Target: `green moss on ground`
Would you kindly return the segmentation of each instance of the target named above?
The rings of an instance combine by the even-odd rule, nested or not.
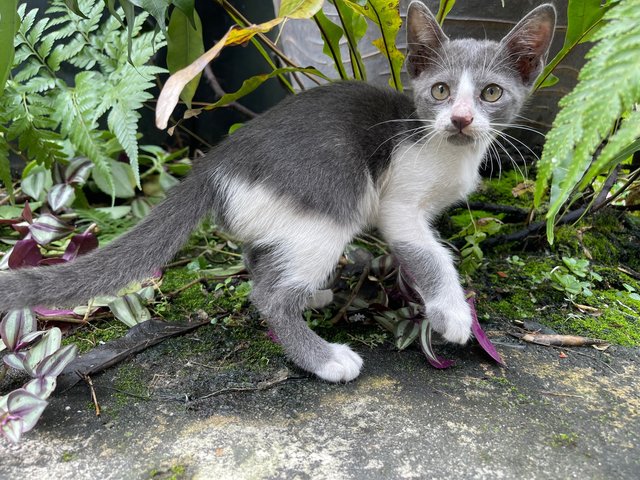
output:
[[[522,174],[516,170],[502,171],[501,174],[489,180],[485,180],[477,191],[472,194],[469,198],[469,202],[483,202],[521,207],[526,209],[530,209],[533,199],[532,192],[527,190],[523,191],[520,195],[516,196],[513,194],[514,188],[526,183]]]
[[[116,403],[116,407],[123,407],[133,401],[143,400],[149,397],[149,391],[147,386],[146,377],[144,369],[137,365],[131,363],[127,363],[120,366],[117,371],[114,380],[114,387],[116,390],[114,396]]]
[[[98,346],[111,340],[119,338],[125,335],[130,328],[115,318],[110,319],[92,322],[82,326],[76,330],[70,335],[63,339],[63,345],[75,344],[80,354],[84,353]]]

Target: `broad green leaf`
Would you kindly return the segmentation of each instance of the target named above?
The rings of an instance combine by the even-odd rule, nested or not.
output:
[[[333,0],[349,48],[353,77],[354,79],[365,80],[367,76],[365,66],[358,47],[359,41],[365,36],[368,26],[365,16],[355,11],[345,4],[346,0]]]
[[[347,79],[348,77],[343,64],[339,43],[344,33],[343,29],[329,20],[323,12],[322,10],[319,10],[314,17],[316,23],[320,31],[323,42],[323,53],[333,60],[336,69],[341,79]]]
[[[284,18],[285,17],[295,19],[308,19],[313,17],[322,7],[324,0],[281,0],[278,17]]]
[[[555,219],[560,210],[588,170],[597,149],[613,130],[620,118],[632,112],[634,105],[640,102],[640,64],[637,60],[640,56],[640,11],[631,1],[614,3],[603,18],[604,24],[594,36],[596,44],[587,54],[587,62],[579,74],[577,86],[560,101],[561,109],[553,123],[553,127],[547,135],[542,157],[539,163],[534,200],[536,207],[540,205],[547,187],[551,182],[551,189],[547,222],[547,238],[552,243]],[[634,121],[628,124],[623,122],[619,136],[615,135],[611,138],[613,145],[602,150],[608,155],[604,159],[612,158],[632,141],[637,128]],[[599,173],[592,169],[590,174],[592,178]],[[605,161],[606,167],[610,167],[610,162]]]
[[[12,69],[15,51],[14,46],[14,38],[16,31],[16,27],[19,20],[17,12],[17,0],[2,0],[0,3],[0,45],[3,45],[0,49],[0,97],[2,97],[7,80]],[[4,180],[1,175],[0,180]],[[2,159],[0,159],[0,164],[2,163]]]
[[[188,18],[190,23],[193,28],[196,28],[196,23],[195,18],[197,14],[194,4],[196,0],[172,0],[172,4],[177,8],[180,9],[183,13]]]
[[[225,106],[235,101],[252,92],[267,80],[276,76],[287,73],[296,72],[306,72],[315,74],[319,76],[323,76],[319,71],[314,68],[306,68],[284,67],[265,74],[260,74],[245,80],[241,86],[237,91],[226,94],[214,103],[199,109],[190,110],[185,113],[185,118],[189,118],[198,115],[204,110],[211,110]]]
[[[401,71],[404,61],[404,56],[396,47],[395,40],[402,24],[402,22],[399,12],[399,0],[370,0],[363,6],[359,5],[355,0],[345,0],[345,3],[357,12],[367,17],[379,27],[382,35],[381,38],[374,40],[373,43],[387,59],[390,66],[391,76],[389,83],[392,87],[399,91],[403,89],[400,76]]]
[[[451,10],[455,4],[455,0],[440,0],[438,11],[436,17],[436,19],[441,26],[443,24],[446,17]]]
[[[82,11],[78,3],[78,0],[64,0],[64,2],[69,9],[75,14],[84,18],[88,18]]]
[[[110,159],[108,162],[113,183],[113,195],[118,198],[131,198],[135,196],[135,177],[131,166],[122,162],[117,162]],[[93,179],[100,190],[111,196],[112,191],[107,177],[98,169],[94,169],[92,172]]]
[[[127,216],[131,211],[131,207],[126,205],[119,205],[121,206],[107,207],[102,207],[96,208],[93,210],[107,214],[111,219],[116,220],[121,219]]]
[[[169,72],[172,74],[187,66],[204,53],[204,47],[202,35],[202,24],[197,12],[193,12],[193,22],[195,27],[190,23],[189,19],[182,10],[175,8],[172,12],[168,28],[167,37],[167,54],[166,59]],[[198,73],[184,88],[180,94],[180,98],[185,102],[188,108],[191,108],[191,102],[196,92],[202,73]]]
[[[122,8],[124,12],[128,31],[127,41],[128,57],[129,63],[133,63],[131,58],[132,54],[132,40],[134,28],[135,20],[135,11],[133,3],[129,0],[119,0]]]
[[[158,26],[163,33],[166,33],[166,20],[167,10],[171,0],[128,0],[133,4],[141,8],[151,15],[156,21]]]
[[[590,31],[594,26],[602,17],[606,10],[602,5],[602,0],[569,0],[568,4],[567,17],[568,22],[563,47],[576,45],[581,40],[585,33]]]
[[[575,46],[584,41],[586,37],[591,37],[595,29],[599,27],[600,21],[610,6],[610,4],[602,5],[601,0],[569,0],[567,13],[568,21],[563,47],[548,64],[541,75],[536,82],[536,89],[550,86],[555,84],[547,82],[547,79],[562,60],[572,51]]]

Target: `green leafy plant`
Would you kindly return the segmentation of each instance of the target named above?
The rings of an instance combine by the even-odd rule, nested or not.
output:
[[[584,259],[577,259],[570,257],[562,257],[564,266],[557,266],[550,271],[547,277],[552,283],[553,287],[566,293],[572,302],[576,296],[582,296],[589,297],[593,295],[592,291],[594,281],[602,281],[602,277],[597,273],[589,269],[590,260]]]
[[[640,150],[640,111],[636,108],[640,100],[640,62],[636,61],[640,54],[640,10],[635,0],[614,0],[601,7],[599,2],[585,2],[583,36],[571,30],[572,38],[566,45],[574,43],[585,37],[597,42],[587,55],[588,61],[579,74],[579,83],[560,103],[561,108],[547,137],[542,156],[539,163],[535,194],[535,206],[541,206],[548,184],[551,184],[547,222],[547,237],[551,243],[554,238],[554,225],[564,204],[585,196],[589,187],[607,193],[616,180],[620,167],[628,163],[633,153]],[[640,176],[640,170],[630,165],[628,176],[610,197],[590,204],[597,209],[617,198],[626,190],[631,188]],[[612,180],[607,182],[594,182],[600,175]]]
[[[117,166],[109,154],[115,141],[128,156],[135,185],[139,185],[137,127],[140,116],[138,111],[151,96],[148,90],[154,86],[154,76],[164,70],[147,64],[158,48],[164,44],[163,35],[141,31],[148,14],[139,14],[127,32],[113,15],[101,23],[105,5],[104,1],[80,0],[78,4],[85,17],[76,14],[61,0],[54,0],[43,18],[36,20],[37,9],[27,10],[24,3],[17,10],[20,22],[15,38],[14,75],[9,78],[0,102],[0,168],[1,178],[7,189],[11,192],[8,152],[13,152],[50,169],[54,163],[66,164],[74,156],[85,156],[95,165],[93,175],[101,178],[105,190],[113,196],[116,192],[112,171]],[[71,83],[61,74],[61,67],[65,62],[81,70]],[[126,51],[129,37],[134,47],[130,57]],[[101,130],[101,124],[105,120],[108,130]]]
[[[11,311],[2,320],[0,327],[0,351],[7,350],[0,368],[0,378],[4,376],[9,367],[27,373],[32,379],[21,388],[0,397],[0,433],[11,442],[17,443],[23,434],[33,428],[47,405],[47,399],[55,389],[57,377],[76,355],[76,345],[61,347],[61,330],[55,327],[45,332],[38,331],[35,317],[29,309]]]

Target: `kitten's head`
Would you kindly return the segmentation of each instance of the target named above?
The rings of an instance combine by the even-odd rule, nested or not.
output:
[[[554,31],[556,14],[552,4],[544,4],[534,9],[517,24],[500,42],[468,39],[449,40],[428,8],[418,0],[409,5],[407,20],[407,69],[412,82],[417,113],[420,118],[434,120],[433,130],[454,145],[468,145],[479,139],[489,140],[492,129],[511,122],[523,104],[543,69]]]

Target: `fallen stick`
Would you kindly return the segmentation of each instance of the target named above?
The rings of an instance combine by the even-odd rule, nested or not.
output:
[[[608,344],[608,341],[586,337],[570,335],[547,334],[533,333],[509,333],[513,336],[525,342],[548,346],[578,347],[583,346],[587,346]]]

